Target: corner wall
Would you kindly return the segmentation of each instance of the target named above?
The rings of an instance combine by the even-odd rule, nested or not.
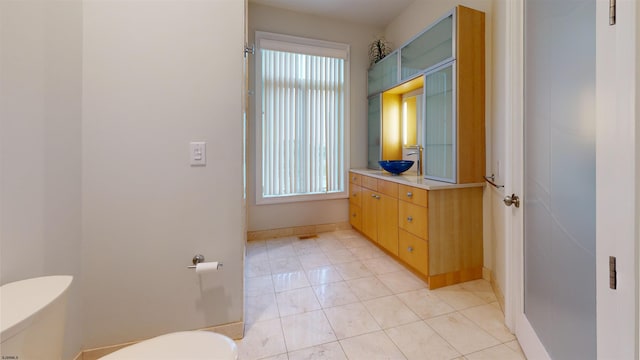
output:
[[[85,320],[85,349],[143,339],[173,331],[195,329],[243,321],[243,260],[245,237],[242,209],[242,92],[245,3],[237,0],[195,1],[121,1],[87,0],[84,4],[83,155],[82,159],[83,229],[83,264],[86,311]],[[198,277],[188,266],[194,254],[203,254],[207,261],[223,261],[224,270]],[[207,167],[189,166],[189,145],[190,141],[207,141]]]
[[[63,358],[71,359],[81,350],[83,330],[82,326],[81,263],[81,110],[82,88],[82,4],[81,0],[59,1],[34,0],[30,1],[0,1],[0,234],[0,284],[36,277],[52,275],[73,275],[74,279],[68,294],[65,344]]]
[[[382,33],[382,28],[351,23],[254,4],[249,4],[249,43],[255,43],[255,31],[264,31],[351,44],[350,69],[350,112],[349,116],[350,126],[349,146],[350,150],[350,168],[366,167],[367,131],[367,96],[366,92],[368,60],[368,46],[376,34]],[[291,227],[346,222],[348,221],[348,199],[328,200],[270,205],[256,205],[255,127],[255,96],[251,95],[249,100],[250,109],[247,120],[250,128],[247,140],[249,144],[247,171],[249,231],[255,231]],[[249,90],[255,90],[255,57],[250,56],[249,69]]]

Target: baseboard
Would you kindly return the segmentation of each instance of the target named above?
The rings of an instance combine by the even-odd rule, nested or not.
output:
[[[464,282],[474,280],[481,279],[483,275],[483,271],[482,267],[475,267],[471,268],[463,269],[456,271],[441,274],[431,275],[428,277],[429,287],[431,290]]]
[[[312,235],[325,232],[329,232],[341,230],[351,230],[351,225],[347,222],[343,222],[339,223],[324,224],[303,226],[274,229],[253,231],[249,231],[247,234],[247,241],[255,241],[264,240],[281,237],[292,236]]]
[[[96,360],[100,358],[123,348],[137,343],[140,341],[134,341],[132,342],[102,347],[93,349],[89,349],[82,352],[81,360]]]
[[[130,342],[103,347],[85,350],[76,356],[74,360],[95,360],[128,346],[138,343],[139,341]],[[242,339],[244,335],[244,322],[236,322],[218,326],[200,329],[199,330],[219,333],[235,340]]]
[[[210,331],[224,335],[230,338],[236,340],[241,340],[244,336],[244,322],[234,322],[236,323],[231,323],[223,325],[207,328],[202,329],[200,330]]]

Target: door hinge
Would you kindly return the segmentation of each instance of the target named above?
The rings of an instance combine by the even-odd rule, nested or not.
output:
[[[610,283],[609,281],[610,288],[615,290],[617,287],[617,278],[616,261],[616,257],[610,255],[609,260],[609,277]]]
[[[247,43],[244,48],[244,54],[245,58],[248,54],[254,55],[252,54],[255,54],[255,46],[253,43],[250,47]]]
[[[609,0],[609,25],[611,26],[616,24],[616,0]]]

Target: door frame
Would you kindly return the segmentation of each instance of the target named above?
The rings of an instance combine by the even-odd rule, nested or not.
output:
[[[640,113],[640,67],[635,59],[640,59],[640,27],[635,26],[640,17],[640,7],[632,0],[617,0],[617,24],[612,27],[608,25],[609,0],[596,0],[596,241],[597,358],[602,359],[625,359],[639,358],[640,352],[640,304],[638,292],[640,285],[640,251],[639,240],[640,189],[640,127],[635,124],[636,115]],[[506,165],[509,170],[505,174],[505,194],[523,194],[523,176],[524,52],[524,0],[506,1],[507,32],[506,36],[507,96],[505,100],[508,119],[505,132],[511,136],[506,142]],[[523,313],[524,258],[523,253],[523,209],[511,208],[506,219],[507,288],[505,292],[505,323],[516,335],[526,355],[535,359],[549,359],[548,355]],[[608,273],[610,255],[618,257],[618,290],[610,290]]]

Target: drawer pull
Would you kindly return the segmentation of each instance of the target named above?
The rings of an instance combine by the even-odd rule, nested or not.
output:
[[[411,253],[415,250],[414,249],[412,246],[409,246],[407,249],[408,252]]]
[[[412,192],[407,192],[407,194],[406,194],[408,198],[412,198],[413,194]]]
[[[355,218],[356,217],[356,213],[353,213],[352,216],[353,217]]]
[[[353,182],[355,182],[357,178],[356,176],[353,176],[352,179]]]
[[[407,217],[407,221],[410,222],[414,221],[413,220],[412,216],[408,216],[410,217]]]
[[[372,198],[376,198],[376,195],[375,194],[371,194],[371,196]]]

